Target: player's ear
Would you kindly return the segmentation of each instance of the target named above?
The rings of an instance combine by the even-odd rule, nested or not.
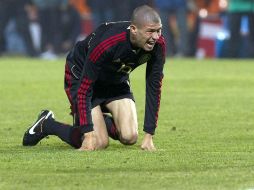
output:
[[[130,27],[130,31],[131,33],[136,34],[137,32],[137,27],[135,25],[131,24]]]

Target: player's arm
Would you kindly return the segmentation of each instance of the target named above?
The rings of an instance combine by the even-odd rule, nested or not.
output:
[[[161,38],[158,43],[159,43],[158,47],[157,47],[153,57],[152,58],[147,64],[146,73],[146,101],[145,108],[144,127],[144,131],[145,133],[141,148],[145,150],[155,150],[155,147],[153,143],[153,136],[155,132],[155,130],[157,126],[161,94],[161,88],[163,76],[163,68],[165,61],[165,45],[164,40],[165,39]]]
[[[81,132],[84,136],[84,140],[80,149],[78,150],[94,150],[95,148],[95,143],[93,129],[93,124],[91,115],[91,111],[92,107],[91,102],[93,90],[93,85],[97,78],[99,70],[100,69],[98,65],[94,65],[88,60],[87,59],[85,65],[83,69],[82,76],[78,89],[77,98],[77,110],[79,117],[79,122],[81,130]],[[93,72],[91,71],[89,70],[93,70]]]
[[[98,77],[99,73],[101,69],[101,66],[109,56],[109,52],[103,52],[102,54],[98,54],[98,52],[101,52],[99,48],[96,49],[97,45],[95,48],[89,51],[85,61],[86,62],[83,69],[82,74],[82,78],[79,85],[77,99],[77,110],[79,114],[79,121],[81,129],[81,133],[85,134],[84,135],[84,139],[81,147],[80,150],[93,150],[96,148],[96,144],[93,129],[93,125],[91,113],[92,108],[91,99],[92,101],[93,86]]]

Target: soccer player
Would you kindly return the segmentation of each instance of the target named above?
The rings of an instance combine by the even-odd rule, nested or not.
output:
[[[128,145],[136,144],[138,133],[137,114],[133,95],[130,89],[129,74],[137,67],[146,63],[146,97],[144,127],[144,137],[141,145],[141,149],[151,151],[156,150],[153,141],[153,137],[157,124],[161,93],[161,89],[163,74],[163,68],[165,61],[165,45],[163,36],[161,34],[162,26],[160,17],[156,11],[147,5],[143,5],[135,9],[132,15],[131,22],[122,22],[106,23],[101,25],[84,40],[77,43],[67,56],[65,68],[65,90],[71,105],[71,109],[74,121],[73,126],[57,122],[54,118],[53,112],[48,110],[43,110],[36,121],[24,134],[23,141],[23,146],[35,146],[40,140],[49,135],[56,135],[65,142],[80,150],[95,150],[107,148],[109,141],[109,137],[119,141],[123,144]]]

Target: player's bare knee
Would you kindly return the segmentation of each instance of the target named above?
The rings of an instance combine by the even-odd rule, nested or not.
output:
[[[128,145],[132,145],[136,143],[138,138],[138,136],[137,132],[133,132],[131,133],[125,134],[121,134],[120,142],[123,144]]]

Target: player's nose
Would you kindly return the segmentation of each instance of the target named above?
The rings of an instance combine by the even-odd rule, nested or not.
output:
[[[154,40],[158,40],[160,36],[160,34],[156,31],[157,32],[153,32],[152,37]]]

